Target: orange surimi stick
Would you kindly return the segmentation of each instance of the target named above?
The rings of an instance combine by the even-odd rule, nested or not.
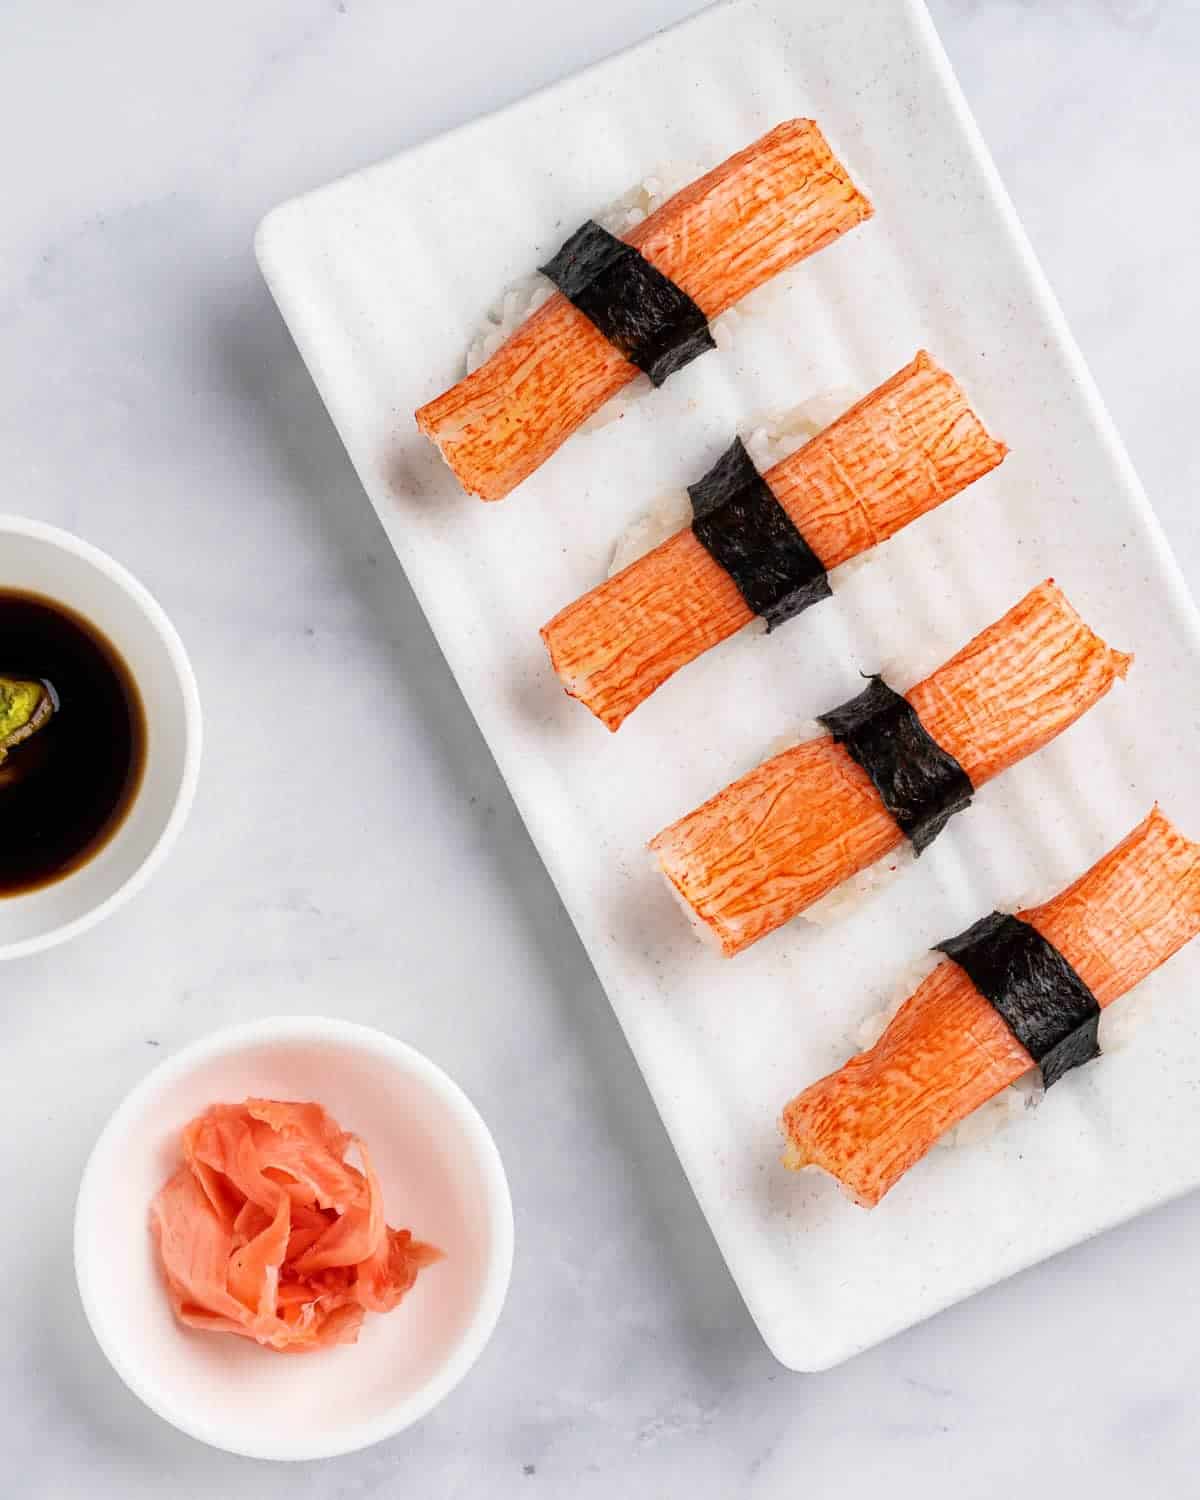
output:
[[[795,1170],[812,1164],[832,1174],[862,1206],[873,1207],[941,1135],[1035,1065],[1033,1059],[959,966],[949,961],[940,964],[907,1000],[876,1045],[793,1099],[783,1112],[782,1126],[789,1143],[784,1163]],[[1200,845],[1185,840],[1156,807],[1137,828],[1070,887],[1043,905],[1020,913],[1068,962],[1104,1008],[1126,993],[1200,932]]]
[[[781,124],[676,195],[622,238],[688,294],[710,321],[773,276],[829,244],[873,213],[870,202],[855,186],[812,120],[791,120]],[[547,459],[595,410],[640,373],[565,296],[551,295],[485,364],[415,413],[419,429],[434,442],[466,490],[486,500],[500,500]]]
[[[726,955],[735,955],[898,846],[904,837],[866,772],[830,736],[821,736],[774,756],[658,835],[650,844],[664,874],[705,932],[712,934]],[[1042,747],[1075,721],[1125,675],[1132,658],[1110,648],[1088,628],[1052,580],[1046,580],[905,696],[928,735],[957,761],[975,788]]]
[[[989,435],[953,378],[924,351],[812,440],[763,475],[769,487],[827,572],[869,549],[964,489],[1002,461],[1007,446]],[[561,611],[541,631],[555,669],[569,694],[581,700],[611,730],[676,671],[746,625],[755,617],[731,578],[687,527]]]

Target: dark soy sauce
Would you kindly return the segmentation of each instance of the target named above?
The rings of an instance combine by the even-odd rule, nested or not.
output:
[[[50,718],[25,741],[11,748],[0,766],[0,899],[47,885],[74,871],[99,851],[116,831],[136,796],[144,768],[147,738],[144,712],[137,687],[119,652],[93,625],[57,602],[29,593],[0,588],[0,677],[48,682],[58,705]]]

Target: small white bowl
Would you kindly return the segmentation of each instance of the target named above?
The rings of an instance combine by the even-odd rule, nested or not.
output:
[[[147,751],[142,783],[118,830],[95,855],[66,877],[32,892],[0,898],[0,960],[26,956],[81,933],[118,908],[138,890],[162,862],[181,829],[194,798],[201,750],[201,711],[194,675],[181,641],[161,607],[137,580],[102,551],[66,532],[34,520],[0,514],[0,587],[24,590],[63,604],[96,626],[121,653],[140,691],[146,718]]]
[[[259,1459],[308,1460],[351,1452],[394,1435],[426,1414],[463,1379],[489,1340],[506,1296],[512,1264],[513,1218],[508,1186],[497,1148],[480,1115],[459,1087],[415,1049],[377,1030],[332,1019],[284,1016],[227,1029],[187,1047],[164,1062],[128,1094],[101,1134],[83,1175],[76,1211],[74,1262],[83,1305],[98,1342],[121,1378],[153,1411],[189,1435],[228,1451]],[[383,1191],[387,1222],[441,1248],[445,1259],[424,1270],[400,1307],[388,1314],[367,1314],[358,1343],[289,1356],[261,1348],[248,1340],[180,1327],[171,1312],[148,1227],[150,1200],[180,1161],[180,1127],[214,1101],[239,1102],[248,1095],[317,1101],[368,1144]]]

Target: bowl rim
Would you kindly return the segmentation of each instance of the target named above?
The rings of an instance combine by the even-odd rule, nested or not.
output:
[[[462,1381],[488,1344],[506,1300],[513,1265],[514,1221],[509,1183],[493,1135],[467,1093],[436,1063],[408,1043],[378,1029],[359,1023],[315,1015],[278,1015],[222,1028],[182,1047],[151,1069],[124,1097],[105,1124],[90,1153],[80,1181],[74,1216],[73,1251],[77,1286],[87,1321],[103,1353],[126,1386],[155,1414],[189,1436],[212,1447],[250,1458],[277,1461],[300,1461],[331,1458],[357,1451],[396,1435],[424,1417]],[[485,1187],[490,1246],[474,1314],[430,1379],[383,1414],[344,1430],[339,1436],[310,1439],[298,1435],[283,1444],[230,1442],[218,1423],[191,1416],[170,1394],[135,1368],[108,1335],[100,1307],[99,1266],[84,1242],[85,1228],[101,1207],[108,1151],[120,1140],[131,1117],[151,1099],[165,1094],[195,1066],[260,1044],[284,1040],[345,1042],[397,1065],[427,1086],[449,1107],[480,1169]]]
[[[0,944],[0,962],[30,956],[81,935],[120,908],[140,890],[162,864],[179,836],[196,796],[203,739],[202,709],[195,673],[180,636],[154,595],[131,573],[107,553],[73,533],[40,520],[0,512],[0,534],[30,538],[71,555],[94,568],[129,597],[148,622],[165,649],[181,693],[184,710],[185,736],[183,768],[170,812],[156,840],[144,858],[116,889],[75,918],[55,924],[37,935]]]

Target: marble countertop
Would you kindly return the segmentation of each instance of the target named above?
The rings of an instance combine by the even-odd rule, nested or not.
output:
[[[1199,1305],[1192,1282],[1200,1198],[1182,1201],[1029,1272],[823,1376],[788,1375],[761,1344],[699,1214],[608,1006],[255,268],[250,237],[273,203],[525,93],[693,11],[694,0],[617,0],[584,9],[526,0],[515,29],[507,8],[460,0],[214,0],[205,6],[10,0],[0,21],[0,129],[8,144],[0,235],[0,451],[6,508],[69,526],[118,556],[157,592],[190,646],[207,708],[207,747],[197,808],[170,863],[140,898],[75,945],[5,968],[1,1017],[7,1126],[0,1157],[8,1231],[0,1296],[6,1340],[0,1412],[6,1495],[32,1500],[221,1496],[229,1500],[362,1500],[370,1495],[775,1498],[804,1494],[990,1497],[1026,1479],[1048,1493],[1074,1484],[1094,1499],[1192,1488]],[[73,1288],[69,1226],[79,1171],[97,1131],[125,1090],[170,1049],[225,1023],[283,1011],[329,1011],[397,1031],[450,1069],[482,1107],[508,1163],[517,1213],[518,1256],[508,1308],[491,1347],[453,1398],[409,1434],[355,1457],[276,1468],[209,1451],[164,1426],[125,1391],[91,1340]],[[1193,440],[1199,314],[1194,83],[1200,63],[1200,8],[1157,0],[932,0],[935,17],[1016,203],[1193,585],[1200,585],[1200,452]]]

